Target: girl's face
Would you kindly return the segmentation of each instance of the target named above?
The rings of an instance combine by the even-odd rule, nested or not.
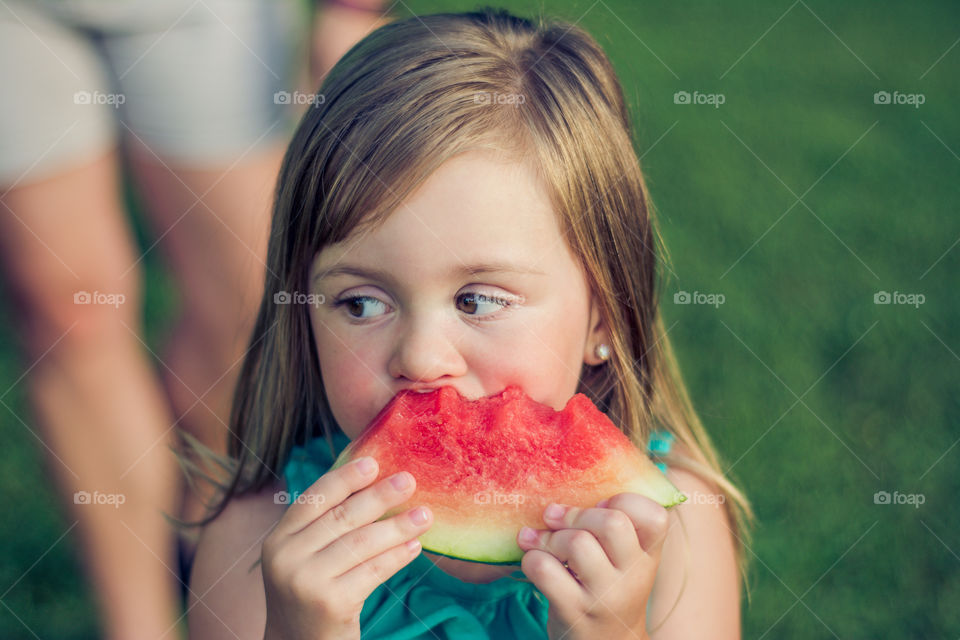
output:
[[[326,247],[316,256],[310,273],[314,291],[324,295],[324,302],[309,309],[324,386],[334,416],[345,435],[354,440],[396,393],[407,388],[428,389],[450,384],[469,400],[498,393],[511,384],[518,384],[531,398],[559,410],[576,391],[583,364],[599,364],[592,350],[605,336],[583,272],[563,236],[545,187],[528,167],[489,151],[470,151],[445,162],[375,230]]]

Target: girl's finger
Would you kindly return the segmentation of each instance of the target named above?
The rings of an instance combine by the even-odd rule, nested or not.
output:
[[[589,508],[585,509],[563,505],[551,505],[545,510],[544,521],[551,530],[568,529],[581,529],[591,532],[598,541],[612,565],[620,570],[624,570],[634,562],[641,549],[637,533],[633,523],[627,514],[618,509],[606,508]],[[554,516],[551,507],[559,507],[559,514]]]
[[[331,543],[352,531],[374,522],[383,516],[388,510],[405,502],[413,495],[416,484],[415,480],[410,472],[402,471],[382,479],[373,485],[353,494],[340,504],[334,507],[302,529],[300,537],[316,551],[323,549]]]
[[[295,534],[345,500],[353,493],[371,484],[377,477],[378,465],[373,458],[363,457],[324,474],[307,489],[290,503],[277,526],[278,532],[284,535]]]
[[[518,542],[523,550],[534,549],[548,552],[575,574],[575,578],[583,585],[592,589],[604,584],[610,580],[614,570],[602,547],[591,532],[581,529],[564,529],[557,531],[531,529],[524,527],[518,535]],[[529,542],[523,535],[531,530],[536,536]]]
[[[399,544],[371,558],[335,579],[336,589],[344,596],[361,600],[366,600],[374,590],[405,566],[414,560],[421,551],[421,547],[418,540],[412,541]]]
[[[645,552],[652,555],[658,553],[667,533],[669,522],[669,514],[666,509],[653,500],[637,493],[624,492],[610,498],[606,508],[619,510],[626,514],[634,526],[639,543]]]
[[[378,555],[409,540],[415,540],[429,529],[432,522],[432,513],[427,507],[417,507],[402,512],[384,520],[372,523],[349,532],[338,538],[318,553],[323,562],[324,571],[330,576],[338,576],[347,572]],[[420,519],[419,514],[426,518]]]
[[[529,578],[548,600],[550,608],[560,619],[573,620],[579,616],[583,600],[583,588],[557,558],[545,551],[535,549],[526,552],[523,556],[521,562],[521,571]]]

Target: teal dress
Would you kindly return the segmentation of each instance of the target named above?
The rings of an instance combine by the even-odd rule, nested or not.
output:
[[[422,553],[377,588],[365,601],[360,618],[362,638],[373,640],[405,640],[417,638],[461,640],[488,639],[507,640],[511,638],[546,639],[548,604],[546,597],[527,579],[519,568],[509,575],[485,584],[468,583],[442,571]],[[331,467],[336,457],[351,441],[338,429],[333,436],[335,451],[332,455],[325,437],[317,437],[300,446],[294,447],[283,474],[292,501]],[[662,456],[669,452],[673,436],[666,432],[654,432],[648,447],[653,456]],[[666,466],[661,462],[656,465],[665,472]]]

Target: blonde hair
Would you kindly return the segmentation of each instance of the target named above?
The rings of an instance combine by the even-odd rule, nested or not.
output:
[[[671,432],[679,445],[664,459],[669,465],[691,471],[721,491],[743,570],[750,509],[744,494],[724,475],[714,448],[687,395],[658,307],[657,258],[664,252],[654,224],[652,206],[631,138],[631,127],[620,84],[607,57],[593,38],[577,26],[555,21],[534,23],[499,10],[470,13],[426,15],[390,23],[367,36],[340,60],[318,90],[325,97],[305,113],[286,152],[277,187],[269,246],[265,291],[235,394],[226,459],[191,441],[203,464],[181,457],[188,474],[215,484],[220,494],[199,526],[217,517],[232,497],[262,489],[279,479],[292,447],[320,435],[330,440],[336,425],[328,404],[316,357],[306,305],[274,304],[276,292],[307,291],[311,261],[322,248],[375,226],[444,161],[469,149],[493,145],[531,163],[550,189],[552,202],[575,255],[579,257],[609,333],[613,357],[599,366],[585,366],[579,388],[643,450],[654,428]],[[210,461],[221,468],[211,473]]]

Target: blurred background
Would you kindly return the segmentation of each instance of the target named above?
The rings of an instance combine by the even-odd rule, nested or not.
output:
[[[614,62],[634,118],[636,144],[670,255],[661,305],[693,399],[731,474],[753,502],[758,520],[750,550],[750,601],[744,603],[744,638],[955,638],[960,636],[960,393],[960,307],[955,290],[960,272],[960,84],[960,6],[947,2],[925,4],[815,1],[687,3],[582,0],[490,3],[529,17],[542,12],[576,22],[596,37]],[[26,363],[12,330],[10,298],[0,310],[0,469],[4,509],[0,527],[0,638],[96,638],[96,625],[70,525],[52,489],[23,388]],[[159,253],[146,253],[145,341],[155,350],[177,312],[177,293]],[[395,16],[475,8],[475,2],[402,0],[392,7]],[[135,194],[127,193],[141,251],[155,241],[145,230]]]

